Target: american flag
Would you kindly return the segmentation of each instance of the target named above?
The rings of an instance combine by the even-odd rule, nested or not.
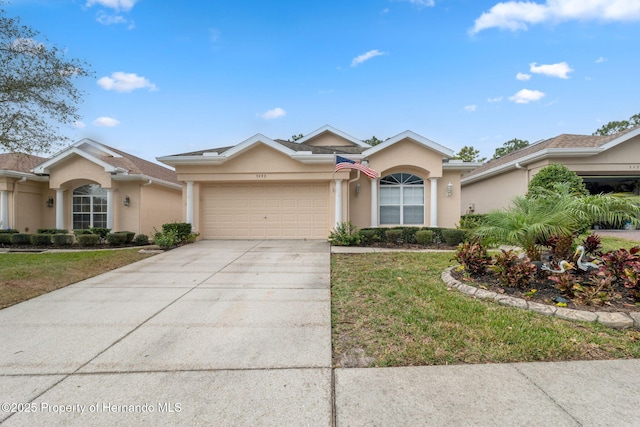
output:
[[[374,170],[366,166],[356,162],[353,160],[345,158],[340,156],[336,156],[336,160],[335,173],[343,169],[354,169],[362,171],[364,174],[373,179],[378,177],[378,173]]]

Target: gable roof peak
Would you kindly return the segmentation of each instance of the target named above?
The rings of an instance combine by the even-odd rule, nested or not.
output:
[[[352,143],[357,146],[364,147],[370,147],[370,145],[352,136],[329,125],[324,125],[326,126],[321,127],[297,140],[295,142],[300,144],[304,144],[310,140],[324,133],[331,133],[340,137]]]

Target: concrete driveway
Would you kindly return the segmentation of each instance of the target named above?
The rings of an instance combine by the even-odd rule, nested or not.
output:
[[[0,311],[0,422],[5,426],[64,425],[328,425],[332,424],[332,394],[329,275],[330,255],[327,241],[201,241],[142,261]]]

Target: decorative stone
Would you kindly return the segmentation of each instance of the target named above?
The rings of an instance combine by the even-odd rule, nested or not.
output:
[[[556,313],[557,309],[557,307],[539,303],[528,301],[528,306],[529,310],[534,311],[541,314],[552,316]]]
[[[499,295],[495,292],[482,289],[477,289],[476,293],[475,291],[475,295],[477,298],[488,299],[495,299]]]
[[[556,311],[555,316],[563,319],[577,321],[591,322],[595,322],[598,318],[597,313],[570,309],[559,307]]]
[[[478,289],[474,287],[460,283],[457,287],[459,290],[469,295],[475,295]]]
[[[633,319],[625,313],[615,312],[595,312],[598,316],[598,322],[602,324],[613,328],[620,329],[632,328],[634,324]]]
[[[524,299],[508,296],[501,295],[497,295],[495,298],[497,302],[501,304],[515,307],[525,309],[527,309],[527,303]]]
[[[630,312],[629,315],[633,320],[634,322],[634,326],[636,329],[640,329],[640,312]]]

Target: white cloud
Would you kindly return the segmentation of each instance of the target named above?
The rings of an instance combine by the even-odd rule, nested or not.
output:
[[[86,128],[86,124],[81,121],[76,121],[73,123],[73,127],[77,129],[81,129]]]
[[[387,54],[376,49],[367,52],[358,56],[352,60],[351,67],[355,67],[364,62],[374,57],[386,55]]]
[[[503,97],[501,96],[499,97],[489,98],[488,97],[487,102],[492,103],[497,103],[502,101],[503,99]]]
[[[147,88],[151,91],[155,91],[158,90],[155,84],[152,83],[147,79],[134,73],[115,72],[109,77],[102,77],[97,82],[99,86],[106,90],[114,90],[118,92],[130,92],[137,89]]]
[[[269,110],[262,114],[259,114],[259,117],[269,120],[271,119],[275,119],[286,116],[286,111],[280,107],[276,107],[276,108]]]
[[[476,19],[473,28],[470,30],[471,34],[476,34],[483,30],[491,28],[499,28],[514,31],[528,29],[528,25],[550,22],[559,22],[573,20],[626,21],[640,21],[640,3],[636,0],[547,0],[543,3],[536,3],[529,1],[509,1],[497,3],[488,12],[484,12],[480,17]]]
[[[603,57],[600,57],[594,62],[598,63],[602,63],[607,61],[607,58]]]
[[[104,7],[113,9],[117,11],[123,10],[124,11],[128,11],[132,9],[135,4],[136,4],[137,0],[88,0],[86,4],[87,7],[91,7],[96,4]]]
[[[114,127],[121,123],[117,120],[109,117],[102,116],[104,117],[100,117],[93,121],[93,125],[101,127]]]
[[[538,66],[535,62],[530,64],[530,72],[538,74],[541,74],[552,77],[556,77],[564,79],[568,79],[568,73],[575,71],[565,62],[554,64],[545,64]]]
[[[524,73],[520,73],[520,72],[516,74],[516,79],[522,81],[526,81],[530,80],[531,76],[531,75]]]
[[[468,106],[464,106],[464,110],[468,112],[475,112],[477,108],[477,105],[466,105]]]
[[[408,2],[420,8],[425,7],[431,7],[435,5],[435,0],[398,0],[396,1],[401,1]]]
[[[516,94],[509,98],[512,101],[518,104],[527,104],[531,102],[537,101],[543,98],[546,95],[542,92],[537,90],[522,89],[516,93]]]

